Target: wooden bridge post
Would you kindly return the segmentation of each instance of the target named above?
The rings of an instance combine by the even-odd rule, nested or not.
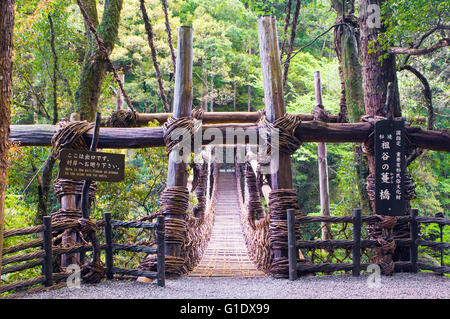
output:
[[[322,142],[318,142],[318,162],[319,178],[320,196],[321,216],[330,216],[330,207],[329,190],[328,173],[327,156],[327,152],[326,143]],[[314,74],[315,96],[316,107],[323,108],[322,98],[321,83],[320,72],[316,71]],[[322,223],[322,240],[326,240],[330,239],[329,223]]]
[[[297,252],[298,252],[296,240],[295,227],[295,209],[287,209],[288,227],[288,239],[289,261],[289,280],[293,281],[298,278],[297,271]]]
[[[173,117],[178,118],[190,116],[192,108],[193,96],[192,65],[193,67],[193,31],[192,27],[182,26],[178,30],[178,40],[176,66],[175,83],[173,103]],[[178,160],[178,150],[174,149],[169,155],[167,183],[167,187],[180,186],[186,187],[187,183],[187,162]],[[171,244],[169,243],[165,245],[165,254],[169,256],[180,257],[181,253],[181,244]],[[185,218],[181,215],[175,214],[167,214],[166,217],[171,218]]]
[[[106,276],[107,279],[113,279],[113,274],[112,270],[113,266],[113,259],[112,238],[111,213],[107,212],[109,213],[104,213],[104,219],[105,223],[104,230],[105,242],[106,246],[105,251]]]
[[[275,17],[269,16],[263,16],[258,19],[258,31],[261,62],[264,84],[264,96],[266,115],[267,121],[272,122],[281,117],[286,113],[281,68],[276,22]],[[290,160],[290,156],[280,151],[278,170],[273,166],[277,164],[271,161],[272,190],[285,189],[292,189],[292,172]]]
[[[258,19],[258,33],[260,54],[263,78],[264,82],[264,97],[266,114],[266,118],[270,123],[281,117],[286,113],[280,59],[276,22],[276,18],[272,16],[263,16]],[[271,157],[270,165],[271,169],[271,175],[272,191],[283,189],[293,189],[292,175],[292,171],[290,159],[290,155],[283,152],[279,152],[279,158],[278,162]],[[274,259],[288,259],[288,249],[284,248],[273,249]]]
[[[53,283],[53,269],[52,264],[53,264],[52,241],[52,233],[51,216],[43,216],[43,224],[45,228],[43,234],[43,248],[45,252],[43,267],[43,273],[45,277],[45,286],[51,286]]]
[[[158,286],[163,287],[165,286],[165,260],[164,247],[165,225],[164,216],[157,216],[156,232],[157,250],[157,282]]]
[[[418,271],[417,263],[418,259],[418,247],[417,243],[418,235],[418,223],[416,219],[418,215],[418,210],[416,209],[411,209],[410,212],[411,221],[410,222],[410,237],[411,241],[410,250],[410,257],[411,267],[410,272],[415,273],[419,272]]]
[[[360,275],[361,263],[361,209],[354,209],[353,212],[353,240],[354,242],[352,252],[352,260],[353,264],[352,275],[354,276],[358,276]]]

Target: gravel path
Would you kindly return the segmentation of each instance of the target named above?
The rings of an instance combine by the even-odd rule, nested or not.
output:
[[[367,274],[357,278],[347,275],[327,276],[303,278],[293,282],[268,277],[250,278],[201,278],[185,277],[175,280],[166,280],[166,288],[157,287],[155,282],[150,284],[119,280],[105,281],[96,285],[83,285],[79,288],[66,288],[28,295],[23,298],[50,299],[229,299],[233,298],[244,299],[287,299],[291,298],[302,299],[336,298],[343,299],[361,298],[366,299],[401,299],[405,298],[436,299],[450,299],[450,279],[428,273],[412,274],[400,273],[390,277],[381,277],[381,288],[369,288],[367,284]]]

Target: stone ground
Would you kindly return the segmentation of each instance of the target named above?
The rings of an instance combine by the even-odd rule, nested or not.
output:
[[[166,280],[166,287],[157,287],[156,282],[150,283],[141,283],[133,281],[111,280],[95,285],[83,285],[79,288],[65,288],[27,295],[21,298],[46,299],[256,299],[335,299],[450,299],[450,282],[449,278],[427,273],[412,274],[404,273],[399,273],[389,277],[381,276],[380,288],[370,288],[367,283],[368,276],[353,277],[349,275],[321,276],[302,278],[292,282],[286,279],[275,279],[268,277],[246,278],[207,278],[185,277],[174,280]]]

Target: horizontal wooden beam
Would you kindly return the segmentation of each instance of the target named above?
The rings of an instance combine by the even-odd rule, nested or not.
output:
[[[358,143],[366,141],[373,129],[372,125],[366,122],[354,123],[326,123],[319,121],[303,121],[294,134],[304,142],[348,143]],[[141,128],[101,128],[98,147],[112,149],[158,147],[164,146],[163,131],[161,127],[145,127]],[[55,127],[51,125],[11,125],[10,142],[20,143],[21,146],[51,146],[51,139],[55,132]],[[415,127],[406,127],[406,131],[411,142],[418,147],[438,151],[450,151],[450,133],[446,131],[437,131],[425,130]],[[203,145],[214,144],[222,144],[229,139],[235,143],[241,142],[236,138],[231,139],[234,130],[241,129],[247,133],[244,143],[249,143],[248,135],[257,134],[257,124],[211,124],[202,126],[203,134],[209,129],[220,131],[225,140],[219,142],[215,137],[204,134]],[[86,138],[88,146],[93,135],[93,129],[86,133]]]
[[[256,123],[258,119],[258,112],[205,112],[202,119],[204,124],[234,123]],[[172,113],[136,113],[136,121],[139,127],[140,126],[146,125],[150,122],[157,120],[161,125],[166,122],[169,117],[172,116]],[[312,121],[313,119],[312,114],[299,114],[299,115],[303,121]],[[338,115],[329,115],[329,122],[336,123],[338,119]]]
[[[204,124],[214,124],[237,123],[256,123],[258,120],[258,112],[205,112],[202,119]],[[156,121],[161,125],[165,123],[172,114],[173,113],[137,113],[136,118],[137,126],[143,126],[147,125],[151,122]],[[423,123],[427,120],[422,116],[417,116],[406,120],[409,122]],[[302,121],[313,121],[314,119],[312,114],[298,114]],[[338,123],[338,116],[330,114],[328,117],[328,123]],[[107,117],[102,121],[106,124],[109,118]]]

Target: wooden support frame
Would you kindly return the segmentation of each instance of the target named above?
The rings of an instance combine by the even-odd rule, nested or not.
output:
[[[372,124],[366,122],[354,123],[327,123],[319,121],[305,121],[295,131],[295,136],[301,139],[304,143],[311,142],[342,143],[360,143],[366,141],[373,130]],[[103,128],[99,140],[98,147],[110,149],[164,147],[163,131],[162,127],[148,127],[144,128]],[[51,140],[56,131],[55,125],[11,125],[9,141],[20,146],[51,146]],[[450,133],[445,131],[431,130],[424,130],[417,127],[406,126],[406,132],[410,141],[418,147],[429,150],[450,152]],[[202,133],[211,128],[222,131],[225,141],[227,136],[227,128],[241,128],[257,135],[257,124],[211,124],[202,126]],[[94,134],[93,128],[85,134],[86,143],[90,143]],[[213,145],[214,138],[204,138],[201,145]]]
[[[129,222],[124,222],[111,219],[111,213],[104,213],[104,222],[105,241],[106,245],[105,249],[106,277],[109,280],[113,279],[114,274],[121,274],[130,275],[138,277],[145,277],[157,280],[157,285],[161,287],[165,287],[165,260],[164,241],[165,225],[164,216],[157,216],[157,223]],[[157,247],[153,248],[145,246],[127,245],[114,244],[112,240],[112,228],[113,224],[117,227],[137,228],[146,229],[152,229],[156,230],[156,239]],[[115,250],[142,252],[152,254],[157,254],[157,268],[156,272],[152,271],[142,271],[134,269],[126,269],[114,267],[113,262],[113,254]]]
[[[410,259],[411,263],[410,272],[415,273],[419,272],[418,271],[417,263],[418,259],[418,247],[417,243],[418,235],[418,221],[417,223],[418,210],[416,209],[410,209],[410,238],[411,242],[410,249]]]
[[[286,112],[283,86],[279,45],[277,32],[276,19],[272,16],[263,16],[258,19],[258,34],[261,63],[264,85],[264,95],[266,118],[269,122],[273,122],[277,119],[283,116]],[[279,152],[278,157],[278,161],[271,156],[270,164],[272,191],[283,189],[293,189],[292,174],[292,170],[289,153]],[[272,250],[274,259],[284,258],[288,258],[288,249],[278,248]]]
[[[43,224],[45,229],[43,233],[43,248],[45,252],[44,260],[43,265],[43,275],[45,276],[45,280],[44,285],[46,286],[50,286],[53,284],[53,280],[52,276],[53,272],[53,263],[52,240],[52,233],[51,216],[43,216]]]
[[[361,209],[354,209],[352,213],[353,215],[353,239],[354,243],[352,249],[352,264],[353,262],[352,275],[355,276],[359,276],[361,268],[361,217],[362,213]]]
[[[295,209],[287,209],[288,227],[288,244],[289,266],[289,280],[293,281],[298,278],[297,269],[297,253],[298,251],[296,242],[295,225]]]
[[[322,142],[318,142],[318,162],[319,180],[320,196],[321,216],[330,216],[330,208],[329,185],[328,175],[327,152],[326,143]],[[314,74],[315,97],[316,107],[324,108],[323,107],[320,71],[316,71]],[[328,224],[326,223],[322,223],[322,240],[326,240],[330,238]]]
[[[181,26],[178,30],[178,40],[176,66],[175,83],[173,106],[173,118],[189,117],[191,115],[193,99],[193,81],[192,77],[193,57],[193,27]],[[168,166],[167,187],[180,186],[187,187],[187,158],[188,154],[183,154],[184,159],[179,159],[178,149],[168,153],[169,159]],[[165,248],[165,254],[170,256],[181,257],[181,244],[166,243]],[[181,215],[168,213],[166,216],[169,218],[185,218]]]

